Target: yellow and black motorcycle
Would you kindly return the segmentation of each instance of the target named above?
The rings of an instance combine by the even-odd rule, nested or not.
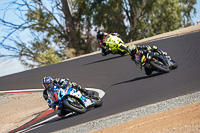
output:
[[[166,73],[169,73],[172,69],[176,69],[178,67],[178,63],[177,65],[176,61],[172,60],[170,56],[164,55],[154,52],[153,52],[146,50],[143,55],[141,60],[142,64],[142,65],[145,69],[146,74],[149,75],[154,71]]]
[[[125,53],[129,54],[129,52],[126,45],[124,45],[124,43],[121,38],[120,38],[117,36],[112,35],[108,35],[106,38],[105,42],[108,53],[117,54],[119,54],[123,56]]]

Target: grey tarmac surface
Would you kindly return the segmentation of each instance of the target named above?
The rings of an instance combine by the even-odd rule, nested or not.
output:
[[[149,77],[134,64],[128,55],[122,57],[118,55],[110,55],[103,57],[99,54],[94,55],[56,64],[51,66],[43,67],[7,76],[1,77],[0,82],[1,85],[0,90],[28,89],[41,88],[41,79],[48,74],[54,78],[59,77],[67,77],[72,81],[74,81],[83,86],[89,88],[96,88],[104,90],[106,93],[103,99],[104,103],[102,107],[88,111],[86,114],[71,116],[48,124],[30,132],[50,132],[59,130],[82,123],[108,116],[128,110],[173,98],[179,96],[199,91],[200,89],[200,74],[199,65],[200,55],[199,51],[200,47],[200,32],[193,33],[174,37],[148,43],[144,43],[144,45],[156,45],[160,49],[167,52],[179,65],[177,69],[167,74],[161,74],[154,72],[152,76]]]

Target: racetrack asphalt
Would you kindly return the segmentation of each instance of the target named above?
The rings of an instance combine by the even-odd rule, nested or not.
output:
[[[108,116],[135,108],[154,103],[162,101],[179,96],[195,92],[200,91],[200,61],[200,32],[197,32],[188,34],[146,43],[143,45],[156,45],[160,49],[167,52],[178,64],[178,68],[166,74],[163,74],[155,72],[149,77],[134,64],[128,55],[122,57],[118,55],[109,55],[104,57],[99,54],[97,54],[68,61],[44,67],[38,68],[15,74],[2,77],[0,77],[0,91],[42,88],[41,81],[44,76],[51,76],[54,78],[59,77],[68,78],[72,81],[74,81],[84,87],[102,89],[106,93],[103,99],[103,106],[89,111],[81,115],[75,115],[49,123],[42,127],[30,132],[51,132],[56,131],[85,122]]]

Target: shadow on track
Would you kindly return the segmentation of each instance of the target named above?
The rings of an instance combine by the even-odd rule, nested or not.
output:
[[[114,57],[101,60],[92,62],[90,63],[85,64],[82,66],[85,66],[93,64],[102,62],[107,61],[118,58],[123,57],[128,55],[124,55],[122,56],[116,56]]]
[[[116,83],[110,86],[114,86],[126,83],[137,81],[149,78],[155,77],[161,75],[166,73],[164,73],[158,72],[160,73],[155,73],[150,76],[145,76],[139,77],[129,80],[117,83]]]

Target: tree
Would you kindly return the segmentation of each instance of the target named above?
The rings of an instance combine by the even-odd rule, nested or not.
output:
[[[50,42],[49,39],[45,39],[45,37],[42,41],[38,39],[32,42],[31,43],[30,41],[31,45],[27,47],[26,44],[20,43],[17,44],[19,49],[19,57],[21,61],[21,63],[25,65],[26,66],[30,67],[43,66],[57,63],[61,61],[60,54],[56,51],[54,47],[52,47]],[[24,58],[25,57],[27,58]]]
[[[94,23],[98,28],[102,25],[105,30],[111,32],[109,31],[116,32],[122,34],[122,38],[127,42],[155,35],[159,33],[162,33],[178,29],[178,28],[186,26],[191,25],[191,15],[190,17],[191,12],[196,13],[194,6],[196,4],[196,0],[160,0],[162,1],[156,0],[122,0],[116,1],[112,0],[106,1],[108,0],[94,0],[93,4],[95,5],[93,9],[94,11]]]
[[[145,6],[150,5],[154,1],[156,0],[148,0],[150,1],[144,0],[134,0],[136,1],[130,0],[121,0],[117,1],[113,0],[106,1],[108,0],[93,0],[95,1],[94,4],[97,7],[93,8],[94,10],[94,25],[95,23],[98,27],[102,25],[106,31],[116,32],[120,33],[121,36],[125,42],[129,42],[136,39],[135,34],[136,32],[139,19],[141,18],[143,14],[141,14],[147,10],[145,10]]]
[[[126,27],[124,22],[125,18],[125,16],[123,13],[123,4],[122,0],[108,0],[110,1],[102,0],[94,0],[94,2],[92,2],[92,6],[91,9],[93,13],[93,24],[99,27],[103,26],[104,30],[108,32],[115,32],[120,33],[120,37],[121,37],[126,41],[127,34],[126,29],[127,31],[127,27]]]
[[[15,11],[17,11],[16,15],[21,19],[20,23],[5,21],[7,20],[3,17],[9,15],[5,13],[11,8],[6,9],[3,16],[0,19],[0,25],[8,28],[9,30],[8,34],[1,40],[0,45],[3,48],[15,53],[6,55],[0,54],[0,57],[19,57],[24,64],[31,66],[41,66],[56,63],[61,60],[68,58],[71,50],[72,55],[77,56],[82,54],[89,53],[96,50],[96,44],[95,37],[90,32],[102,26],[106,32],[115,32],[119,33],[124,42],[128,42],[139,39],[174,30],[187,26],[192,25],[190,13],[196,13],[194,6],[196,4],[196,0],[121,0],[55,0],[48,1],[42,0],[13,0],[8,7],[14,6]],[[29,33],[31,37],[31,40],[25,42],[19,35],[13,36],[17,31],[25,31]],[[6,42],[6,40],[12,41],[16,45],[11,45]],[[53,60],[47,61],[51,57],[55,58]],[[34,63],[30,63],[31,60]]]
[[[19,17],[22,21],[19,25],[12,22],[7,22],[4,18],[0,18],[0,22],[5,26],[12,29],[2,41],[0,45],[9,50],[15,51],[15,52],[21,60],[23,64],[31,66],[38,66],[48,65],[49,63],[45,64],[42,60],[41,56],[47,57],[46,53],[50,54],[56,55],[56,60],[51,60],[50,64],[56,63],[61,60],[67,58],[67,49],[74,49],[75,56],[93,51],[91,47],[91,42],[93,38],[90,33],[91,27],[91,21],[89,15],[89,6],[86,1],[63,0],[59,1],[54,1],[52,0],[50,4],[45,1],[37,0],[14,0],[9,6],[13,5],[19,13]],[[23,31],[28,30],[32,38],[38,41],[23,42],[21,38],[17,37],[10,39],[15,32],[20,30]],[[16,45],[16,46],[5,44],[5,40],[9,40],[8,39],[12,40]],[[28,60],[35,62],[36,63],[30,64]],[[48,52],[42,49],[50,49],[50,51]],[[47,40],[49,40],[47,46]],[[36,51],[31,51],[34,49]]]
[[[152,10],[146,14],[145,13],[145,17],[141,18],[139,22],[138,29],[139,29],[146,35],[138,35],[139,40],[140,39],[144,37],[154,36],[154,35],[171,31],[178,29],[182,27],[186,27],[187,26],[192,25],[190,13],[188,14],[188,10],[190,10],[189,12],[196,12],[196,10],[194,7],[195,2],[190,1],[190,6],[191,4],[193,8],[188,9],[188,7],[183,5],[187,4],[178,0],[161,0],[163,1],[156,0],[152,5]]]

